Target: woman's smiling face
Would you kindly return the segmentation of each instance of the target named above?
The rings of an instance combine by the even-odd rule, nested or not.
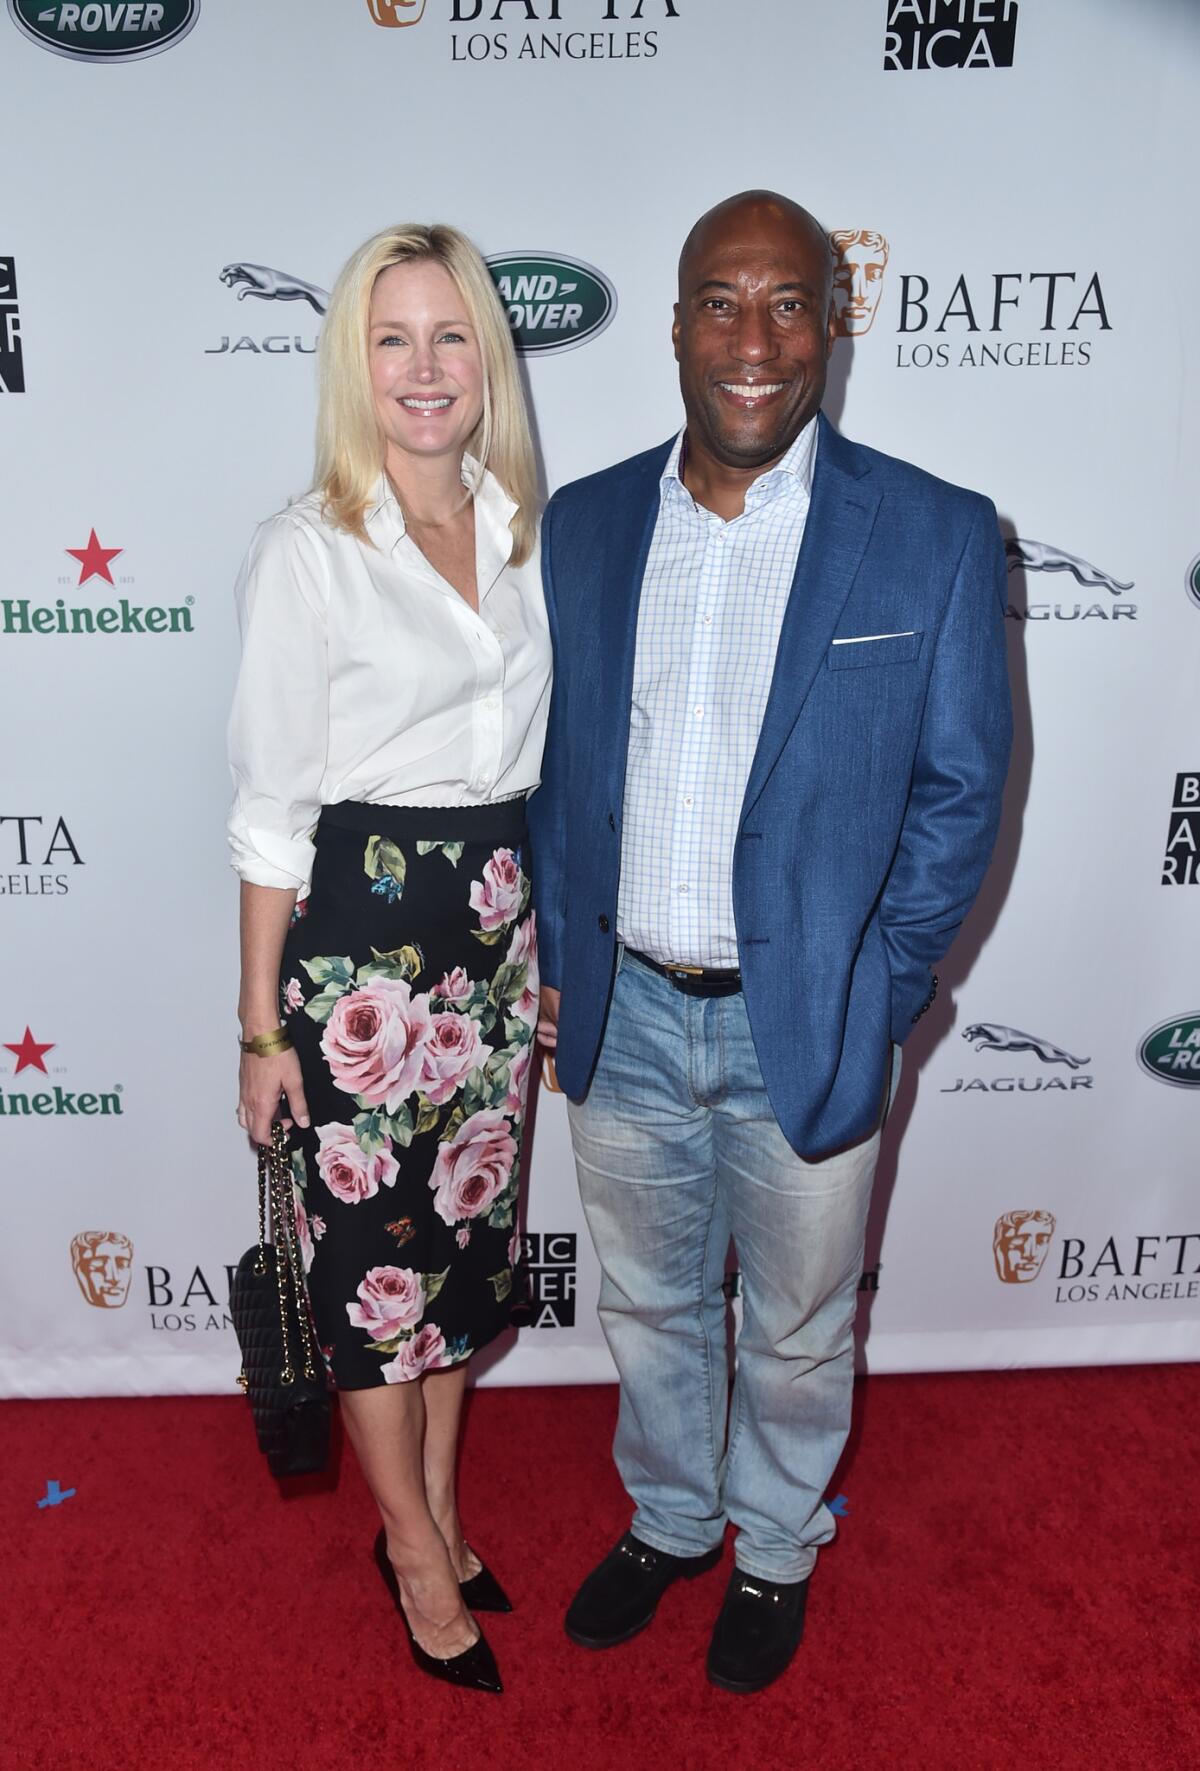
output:
[[[446,268],[432,259],[391,266],[376,278],[370,305],[368,342],[370,375],[375,407],[388,447],[415,457],[461,454],[483,411],[484,375],[480,344],[467,315],[467,305]]]

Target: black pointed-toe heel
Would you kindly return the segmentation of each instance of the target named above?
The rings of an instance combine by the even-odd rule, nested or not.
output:
[[[386,1534],[381,1530],[374,1545],[374,1558],[406,1630],[413,1659],[419,1669],[430,1676],[463,1688],[474,1689],[500,1694],[503,1690],[498,1667],[491,1649],[481,1631],[478,1640],[460,1654],[447,1658],[440,1658],[430,1654],[418,1643],[402,1604],[397,1578],[387,1555]]]
[[[513,1606],[500,1584],[479,1557],[480,1567],[476,1574],[459,1583],[464,1603],[471,1612],[512,1613]]]

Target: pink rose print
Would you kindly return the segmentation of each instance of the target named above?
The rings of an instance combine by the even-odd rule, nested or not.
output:
[[[433,1105],[442,1105],[455,1093],[471,1070],[482,1064],[488,1054],[477,1023],[469,1017],[453,1011],[434,1013],[423,1051],[419,1087]]]
[[[327,1227],[323,1218],[319,1214],[315,1214],[310,1218],[310,1223],[312,1235],[315,1241],[323,1240]]]
[[[429,1184],[435,1191],[434,1208],[445,1223],[452,1226],[467,1218],[475,1218],[488,1209],[509,1182],[518,1150],[504,1113],[495,1109],[483,1109],[464,1121],[452,1138],[440,1145]]]
[[[508,1259],[509,1265],[514,1267],[518,1264],[521,1253],[521,1240],[519,1232],[514,1232],[510,1239],[508,1247]]]
[[[521,872],[511,849],[497,849],[484,867],[482,881],[473,881],[470,888],[469,905],[479,913],[481,927],[488,932],[512,921],[518,913],[521,895]]]
[[[413,996],[408,982],[378,977],[365,986],[341,996],[335,1004],[320,1043],[337,1087],[361,1098],[370,1107],[384,1107],[387,1112],[394,1113],[419,1084],[424,1045],[429,1034],[431,1018],[427,995]]]
[[[532,1029],[536,1026],[538,1015],[539,977],[535,915],[532,911],[528,918],[514,930],[505,961],[512,965],[526,964],[528,969],[525,988],[512,1007],[512,1012]]]
[[[472,983],[463,967],[459,966],[446,973],[433,992],[448,1002],[463,1002],[472,992]]]
[[[284,1004],[287,1012],[294,1013],[303,1007],[304,1000],[302,986],[299,980],[293,976],[286,984],[284,995]]]
[[[528,1076],[533,1050],[532,1042],[519,1049],[511,1062],[504,1111],[515,1118],[523,1114],[528,1083]]]
[[[347,1303],[346,1310],[351,1324],[364,1328],[374,1341],[390,1339],[401,1329],[416,1326],[424,1312],[424,1292],[419,1274],[410,1269],[401,1269],[394,1266],[378,1266],[370,1269],[356,1290],[360,1303]]]
[[[413,1338],[401,1344],[394,1359],[382,1368],[385,1382],[394,1383],[410,1381],[421,1375],[422,1371],[443,1367],[449,1364],[442,1332],[433,1323],[427,1323]]]
[[[293,1181],[293,1194],[296,1235],[301,1257],[302,1270],[306,1274],[311,1270],[315,1253],[314,1241],[324,1234],[324,1221],[316,1217],[310,1220],[305,1206],[302,1192]]]
[[[464,1249],[469,1245],[471,1237],[470,1227],[464,1225],[457,1230],[456,1235],[456,1243],[459,1249]]]
[[[332,1123],[317,1128],[318,1141],[317,1166],[325,1185],[333,1195],[344,1203],[353,1204],[375,1196],[381,1186],[393,1187],[397,1178],[398,1165],[393,1155],[391,1139],[386,1139],[386,1147],[368,1156],[359,1145],[352,1126]]]

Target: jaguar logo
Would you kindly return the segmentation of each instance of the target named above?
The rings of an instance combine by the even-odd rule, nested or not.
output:
[[[1114,595],[1131,590],[1134,584],[1120,581],[1087,561],[1048,544],[1023,538],[1009,538],[1004,541],[1009,573],[1019,570],[1043,572],[1068,571],[1083,587],[1104,587]]]
[[[1017,1029],[994,1023],[974,1023],[963,1030],[962,1037],[972,1044],[974,1051],[991,1050],[1003,1052],[1031,1052],[1044,1064],[1062,1063],[1074,1070],[1080,1070],[1091,1061],[1088,1057],[1077,1057],[1052,1042]]]
[[[251,297],[266,301],[307,301],[318,315],[326,314],[330,297],[327,291],[289,273],[253,263],[238,262],[226,265],[220,273],[220,280],[229,288],[235,290],[239,301]]]

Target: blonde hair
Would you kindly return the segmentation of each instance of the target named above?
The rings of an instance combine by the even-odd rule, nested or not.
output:
[[[430,260],[443,266],[455,283],[480,346],[483,369],[483,411],[466,447],[483,468],[490,471],[519,508],[512,518],[513,565],[528,560],[536,540],[537,480],[531,435],[507,315],[481,254],[461,232],[444,224],[398,224],[370,238],[349,258],[333,289],[319,344],[319,395],[314,489],[321,494],[323,512],[331,525],[368,542],[363,516],[374,495],[384,460],[385,443],[375,410],[368,365],[369,309],[375,282],[382,271],[396,265]]]

